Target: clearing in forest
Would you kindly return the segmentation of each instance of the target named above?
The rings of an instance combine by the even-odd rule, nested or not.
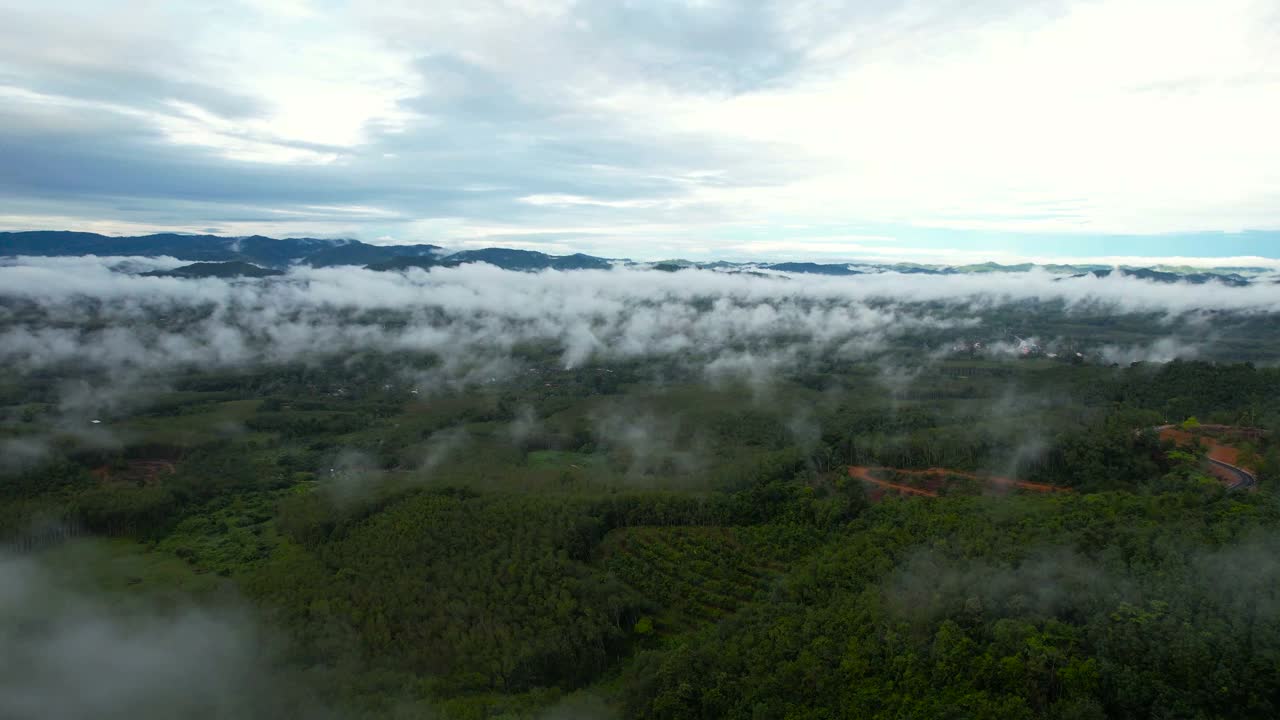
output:
[[[120,483],[154,485],[159,483],[162,476],[175,474],[176,470],[175,464],[171,460],[159,459],[140,459],[126,461],[123,466],[115,467],[104,465],[94,468],[90,473],[99,481],[105,483],[111,482]]]
[[[1255,460],[1244,453],[1239,445],[1260,439],[1264,431],[1258,429],[1223,425],[1195,425],[1188,427],[1167,425],[1157,428],[1161,440],[1171,441],[1180,446],[1202,446],[1208,459],[1243,470],[1256,477],[1257,471]],[[1208,470],[1221,481],[1233,486],[1241,480],[1235,473],[1218,465],[1209,464]]]
[[[881,467],[849,466],[849,476],[875,486],[871,499],[878,500],[887,492],[932,497],[959,489],[979,492],[986,489],[1017,489],[1038,492],[1066,491],[1066,489],[1051,485],[1023,481],[1001,476],[983,476],[968,472],[945,468],[909,469]],[[956,485],[968,485],[967,489]]]

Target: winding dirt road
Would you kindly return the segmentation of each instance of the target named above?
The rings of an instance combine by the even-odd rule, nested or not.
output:
[[[1192,444],[1197,441],[1207,446],[1207,459],[1218,478],[1228,483],[1228,489],[1251,489],[1257,486],[1257,478],[1253,472],[1238,465],[1239,450],[1232,446],[1220,443],[1215,437],[1198,435],[1193,434],[1174,425],[1165,425],[1154,428],[1161,439],[1168,439],[1180,444]],[[1233,428],[1215,425],[1202,427],[1217,430],[1227,430]]]
[[[1234,476],[1235,481],[1227,487],[1232,490],[1241,489],[1251,489],[1257,485],[1257,479],[1252,473],[1237,466],[1232,465],[1209,457],[1209,462],[1229,475]]]
[[[938,493],[934,491],[908,486],[879,479],[872,476],[871,471],[875,469],[886,469],[884,468],[872,468],[860,466],[849,466],[848,471],[850,477],[875,485],[885,489],[892,490],[902,493],[930,497],[938,497]]]

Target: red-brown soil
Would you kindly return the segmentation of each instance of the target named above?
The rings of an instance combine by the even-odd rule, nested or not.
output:
[[[108,466],[101,466],[92,470],[91,474],[101,482],[141,482],[150,485],[159,483],[161,477],[165,475],[173,475],[177,469],[172,461],[160,459],[143,459],[141,460],[128,460],[125,469],[118,469],[114,471]]]
[[[850,466],[848,470],[850,477],[872,484],[884,489],[896,491],[900,493],[932,497],[939,496],[936,491],[908,486],[876,478],[871,475],[872,468],[857,466]]]
[[[1045,484],[1028,482],[1000,476],[981,476],[971,473],[944,468],[930,468],[922,470],[857,466],[849,466],[849,476],[876,486],[880,490],[871,498],[876,501],[887,491],[895,491],[899,493],[931,497],[937,497],[941,489],[945,488],[947,477],[958,477],[983,483],[1000,488],[1014,488],[1039,492],[1069,491],[1067,489]],[[893,482],[877,477],[874,473],[894,473],[901,476],[920,477],[923,482],[923,488]]]
[[[1232,446],[1220,443],[1216,438],[1206,434],[1194,434],[1170,425],[1160,429],[1160,436],[1162,440],[1172,440],[1180,445],[1194,445],[1197,439],[1208,451],[1209,458],[1232,465],[1239,466],[1239,450]],[[1244,468],[1252,471],[1252,468]]]
[[[1240,465],[1240,449],[1220,441],[1215,435],[1224,432],[1240,433],[1244,437],[1255,437],[1260,430],[1250,430],[1246,428],[1232,428],[1227,425],[1201,425],[1196,432],[1191,433],[1174,425],[1165,425],[1160,431],[1160,439],[1170,439],[1180,445],[1196,445],[1197,439],[1208,451],[1208,456],[1215,460],[1253,472],[1258,469]]]
[[[1194,445],[1198,442],[1207,452],[1208,457],[1215,461],[1240,468],[1256,476],[1257,468],[1240,463],[1240,452],[1238,448],[1222,440],[1220,436],[1244,438],[1255,440],[1262,436],[1263,431],[1257,429],[1218,425],[1199,425],[1192,432],[1173,425],[1157,427],[1161,440],[1170,440],[1179,445]],[[1240,479],[1228,469],[1207,462],[1207,470],[1215,477],[1226,484],[1234,486]]]

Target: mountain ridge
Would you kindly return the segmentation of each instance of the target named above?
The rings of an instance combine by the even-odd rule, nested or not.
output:
[[[265,267],[283,268],[297,263],[320,267],[383,262],[399,256],[418,256],[443,250],[440,246],[427,244],[386,246],[368,244],[354,239],[288,238],[277,239],[259,235],[243,236],[196,235],[163,233],[135,236],[115,236],[69,231],[25,231],[21,232],[0,232],[0,256],[28,255],[49,257],[88,255],[165,256],[192,262],[242,262]]]
[[[330,239],[306,237],[226,236],[207,234],[158,233],[136,236],[113,236],[77,231],[21,231],[0,233],[0,256],[167,256],[196,263],[241,263],[267,269],[282,270],[294,265],[317,267],[359,266],[378,271],[404,271],[412,268],[453,267],[478,261],[513,271],[608,269],[618,265],[661,270],[696,269],[724,272],[774,273],[800,275],[853,276],[891,272],[907,274],[964,275],[1042,271],[1063,277],[1105,278],[1115,274],[1162,283],[1185,282],[1196,284],[1219,282],[1236,287],[1251,284],[1251,276],[1267,274],[1266,268],[1233,267],[1215,268],[1153,264],[1149,267],[1089,264],[1001,264],[993,261],[959,265],[876,262],[825,263],[805,261],[749,262],[672,260],[644,262],[582,254],[554,255],[534,250],[494,247],[452,251],[435,244],[375,245],[352,239]]]

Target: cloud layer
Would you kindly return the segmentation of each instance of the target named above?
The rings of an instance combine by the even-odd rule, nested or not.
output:
[[[1066,278],[1041,272],[938,276],[900,275],[764,277],[694,270],[671,273],[620,268],[608,271],[518,273],[479,264],[387,274],[353,268],[296,268],[280,278],[263,281],[145,277],[113,270],[123,263],[134,269],[171,261],[85,258],[23,258],[0,269],[0,359],[16,370],[34,370],[69,364],[121,373],[313,360],[366,350],[423,352],[440,357],[439,378],[460,382],[514,371],[513,350],[523,344],[551,345],[564,367],[637,358],[661,358],[687,364],[713,381],[724,377],[766,379],[815,358],[866,360],[907,336],[933,338],[927,352],[945,351],[954,338],[974,337],[1013,342],[985,324],[988,313],[1023,302],[1050,303],[1068,313],[1147,313],[1164,322],[1152,327],[1149,348],[1111,348],[1116,358],[1169,357],[1180,345],[1160,341],[1175,321],[1209,337],[1208,316],[1217,311],[1264,315],[1280,311],[1280,284],[1258,283],[1248,286],[1161,284],[1121,276]]]

